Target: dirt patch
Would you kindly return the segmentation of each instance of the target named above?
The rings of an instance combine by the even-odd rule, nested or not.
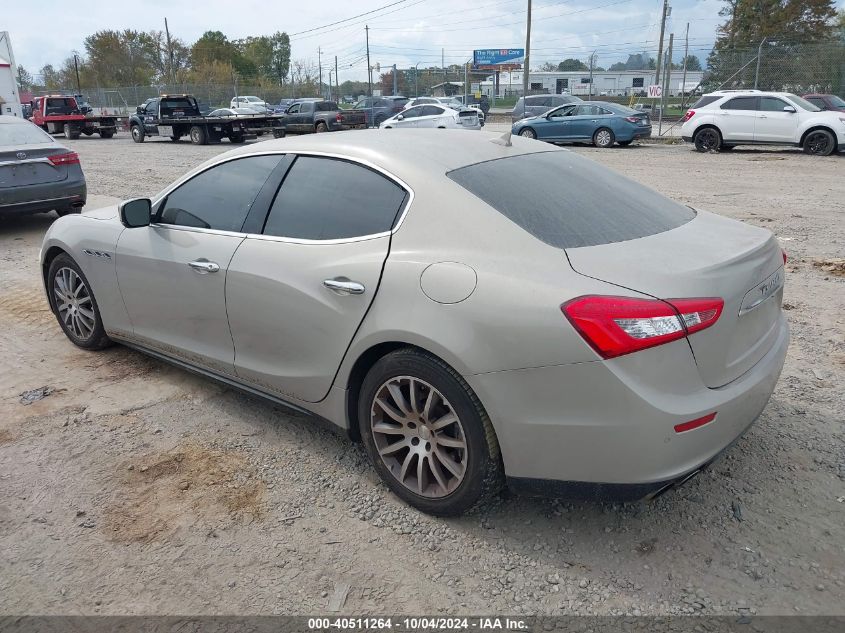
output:
[[[831,258],[829,259],[818,260],[813,262],[813,266],[831,275],[845,277],[845,258]]]
[[[14,441],[19,437],[9,429],[0,429],[0,445],[6,444],[10,443]]]
[[[219,451],[191,443],[165,453],[146,456],[127,465],[117,494],[119,501],[106,511],[105,530],[109,539],[120,542],[149,542],[182,529],[189,529],[205,525],[219,525],[221,520],[229,522],[260,520],[262,516],[265,485],[242,453],[231,451]]]

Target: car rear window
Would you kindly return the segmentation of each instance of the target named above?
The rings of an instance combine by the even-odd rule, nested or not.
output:
[[[4,123],[0,124],[0,146],[12,146],[48,143],[54,142],[53,138],[41,129],[33,124],[29,123],[19,123]]]
[[[704,107],[719,100],[722,96],[701,96],[690,109],[700,108]]]
[[[556,248],[573,248],[619,242],[644,237],[677,228],[695,218],[695,211],[665,197],[650,189],[604,168],[590,160],[567,151],[553,151],[526,154],[469,165],[449,172],[448,177],[459,184],[538,239]]]
[[[315,109],[318,111],[335,111],[339,109],[337,103],[333,102],[329,102],[317,102],[315,105]]]

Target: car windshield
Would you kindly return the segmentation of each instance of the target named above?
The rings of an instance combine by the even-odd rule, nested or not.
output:
[[[831,95],[829,98],[830,103],[835,107],[841,108],[845,107],[845,100],[835,95]]]
[[[638,183],[618,175],[610,176],[604,167],[586,158],[568,151],[551,151],[507,157],[475,164],[453,170],[446,175],[538,239],[556,248],[573,248],[620,242],[644,237],[676,228],[692,220],[696,215],[693,210],[669,199]],[[601,183],[600,190],[596,188],[596,183]]]
[[[812,112],[817,112],[822,110],[816,106],[802,98],[792,94],[784,95],[787,99],[800,108]]]
[[[0,146],[15,146],[46,143],[50,143],[54,141],[51,136],[33,124],[29,123],[19,123],[0,123]]]

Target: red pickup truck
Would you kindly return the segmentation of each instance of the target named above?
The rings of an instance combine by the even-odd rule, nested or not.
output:
[[[101,138],[110,138],[116,133],[117,118],[113,116],[105,116],[93,115],[88,112],[83,112],[75,97],[59,95],[51,95],[35,98],[32,103],[32,114],[31,121],[46,131],[51,134],[63,133],[66,139],[76,139],[82,134],[89,136],[97,132]]]

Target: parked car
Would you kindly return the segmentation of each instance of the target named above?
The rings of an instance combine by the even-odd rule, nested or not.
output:
[[[482,127],[485,122],[485,115],[480,106],[474,104],[464,105],[463,96],[453,96],[449,97],[442,97],[438,98],[439,103],[454,110],[462,110],[471,109],[476,111],[481,125]]]
[[[238,108],[222,108],[214,110],[207,114],[208,117],[221,117],[244,118],[254,118],[257,116],[266,116],[265,113],[251,108],[240,107]]]
[[[353,110],[363,110],[366,114],[368,123],[377,127],[385,120],[401,112],[408,100],[406,97],[364,97],[355,104]]]
[[[525,97],[520,97],[513,109],[512,114],[512,122],[516,122],[524,118],[528,117],[541,115],[554,108],[571,103],[579,103],[581,99],[572,95],[560,94],[562,95],[536,95]]]
[[[245,107],[251,108],[263,112],[272,111],[272,107],[269,107],[265,101],[256,96],[235,96],[230,103],[230,108]]]
[[[56,211],[60,216],[79,212],[86,202],[86,182],[77,153],[58,143],[54,138],[34,124],[24,119],[8,115],[0,115],[0,216]]]
[[[476,130],[481,129],[481,123],[479,117],[480,111],[472,109],[463,108],[459,111],[440,105],[432,105],[426,104],[406,109],[381,123],[380,128],[384,129],[399,128],[412,128],[469,129]]]
[[[617,143],[622,146],[630,145],[634,140],[650,137],[652,129],[649,115],[634,109],[614,103],[585,101],[561,106],[542,115],[523,119],[512,125],[512,133],[529,138],[555,142],[591,142],[597,147],[603,148],[610,147]]]
[[[278,120],[279,129],[283,134],[289,132],[304,133],[338,131],[366,127],[366,117],[364,113],[352,110],[341,110],[336,102],[319,100],[304,100],[293,103]]]
[[[440,105],[440,99],[433,97],[416,97],[409,100],[404,104],[403,109],[406,110],[412,107],[429,104],[430,105]]]
[[[295,102],[295,99],[281,99],[277,105],[273,106],[273,112],[278,114],[285,112],[286,109]]]
[[[837,95],[827,94],[808,94],[803,96],[804,99],[822,110],[838,111],[845,112],[845,101]]]
[[[776,145],[802,147],[806,153],[827,156],[838,149],[845,150],[845,118],[841,113],[823,111],[811,103],[791,93],[749,91],[719,91],[703,95],[683,117],[681,132],[685,141],[694,143],[696,149],[701,152],[731,149],[738,145]]]
[[[518,491],[532,488],[572,496],[635,498],[656,494],[697,473],[743,434],[766,406],[784,363],[790,334],[782,307],[785,257],[771,231],[679,204],[576,153],[514,136],[511,143],[484,135],[447,130],[435,133],[362,131],[354,138],[327,134],[267,141],[215,156],[155,196],[57,220],[46,233],[39,258],[50,307],[71,343],[93,351],[116,341],[275,402],[318,414],[362,441],[379,475],[396,495],[425,512],[444,515],[462,513],[497,490],[504,478]]]

